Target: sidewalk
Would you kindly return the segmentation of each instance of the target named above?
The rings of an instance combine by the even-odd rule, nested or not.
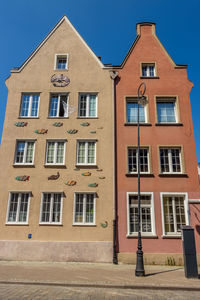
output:
[[[135,265],[119,265],[96,263],[71,263],[21,262],[10,262],[0,261],[0,284],[9,284],[7,283],[17,284],[48,285],[76,287],[116,288],[137,289],[154,289],[173,290],[200,291],[200,279],[186,279],[184,275],[184,271],[183,267],[176,266],[172,267],[166,266],[145,266],[146,276],[141,278],[139,277],[135,277]]]

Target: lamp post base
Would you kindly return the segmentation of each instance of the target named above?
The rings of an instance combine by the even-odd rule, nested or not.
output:
[[[138,250],[136,253],[137,255],[136,268],[135,272],[135,276],[140,277],[146,276],[145,275],[145,273],[143,259],[143,252],[142,250]]]

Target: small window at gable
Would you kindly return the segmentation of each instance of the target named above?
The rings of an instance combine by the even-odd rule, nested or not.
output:
[[[142,77],[154,77],[156,76],[155,63],[142,63]]]
[[[67,70],[68,68],[68,54],[56,54],[55,59],[55,65],[54,69],[61,70]]]

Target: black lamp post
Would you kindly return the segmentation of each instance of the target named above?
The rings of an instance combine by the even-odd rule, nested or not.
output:
[[[141,236],[141,220],[140,222],[141,216],[141,212],[140,193],[140,131],[139,112],[139,105],[144,105],[148,102],[147,101],[144,95],[146,90],[146,86],[144,82],[142,82],[139,87],[138,90],[137,109],[137,118],[138,138],[138,145],[137,149],[138,159],[138,245],[136,254],[137,256],[136,265],[135,276],[145,276],[145,273],[143,259],[142,243]]]

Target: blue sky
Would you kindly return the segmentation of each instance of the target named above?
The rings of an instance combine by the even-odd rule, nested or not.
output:
[[[188,64],[188,77],[194,84],[191,94],[191,100],[197,157],[200,162],[200,52],[200,25],[199,21],[200,5],[200,0],[85,0],[10,0],[4,1],[0,0],[0,5],[0,121],[0,140],[1,137],[6,106],[7,94],[7,89],[4,82],[10,73],[10,69],[14,67],[20,66],[23,62],[44,38],[64,14],[65,14],[93,50],[97,56],[101,56],[104,63],[120,64],[136,36],[136,23],[146,21],[155,22],[157,35],[173,59],[178,64]]]

